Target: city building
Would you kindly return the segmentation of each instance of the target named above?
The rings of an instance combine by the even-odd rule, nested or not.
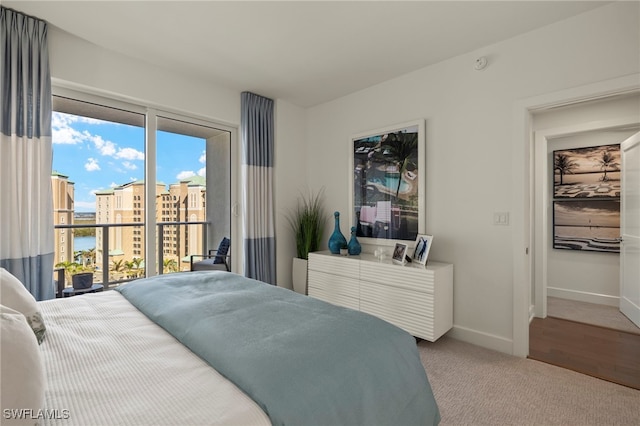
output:
[[[54,170],[51,177],[51,181],[53,198],[54,225],[66,225],[73,224],[74,212],[74,182],[69,181],[67,176],[61,174]],[[71,229],[64,229],[54,228],[54,235],[55,246],[54,257],[54,265],[67,261],[73,261],[73,253],[74,249],[73,240],[73,233]]]
[[[171,225],[167,223],[184,222],[201,222],[206,220],[206,181],[204,177],[196,176],[168,185],[158,182],[156,188],[157,198],[155,208],[157,221],[161,226],[163,258],[174,264],[176,270],[186,270],[189,266],[189,255],[203,253],[203,225]],[[95,224],[131,224],[140,223],[140,226],[112,226],[107,228],[109,233],[108,255],[110,264],[114,261],[130,262],[136,259],[146,260],[144,233],[143,229],[145,220],[144,181],[141,180],[127,183],[114,188],[96,192]],[[54,226],[74,224],[74,182],[69,181],[68,177],[55,171],[51,177],[54,206]],[[54,264],[74,260],[74,233],[72,229],[55,228],[55,247]],[[96,232],[96,265],[103,265],[103,228],[97,227]],[[153,259],[157,259],[156,252]]]

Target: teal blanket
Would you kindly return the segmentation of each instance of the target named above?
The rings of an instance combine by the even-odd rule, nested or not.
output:
[[[116,289],[136,307],[235,384],[260,405],[275,425],[434,425],[439,423],[440,415],[412,336],[396,327],[370,315],[339,307],[231,273],[212,271],[169,274],[133,281]]]

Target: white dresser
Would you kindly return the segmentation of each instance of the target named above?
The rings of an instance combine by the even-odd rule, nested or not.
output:
[[[310,253],[308,265],[308,292],[309,296],[337,305],[369,313],[387,321],[405,330],[414,336],[433,342],[450,330],[453,324],[453,264],[428,261],[426,267],[409,263],[404,266],[393,263],[390,259],[381,261],[371,254],[362,254],[358,256],[346,256],[334,255],[328,251]]]

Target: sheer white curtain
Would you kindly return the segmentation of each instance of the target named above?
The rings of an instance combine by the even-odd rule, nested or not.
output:
[[[244,273],[248,277],[276,285],[275,227],[273,185],[274,133],[274,104],[273,100],[248,92],[242,92],[241,97],[241,128],[243,207],[244,261]]]
[[[54,298],[53,275],[54,247],[53,210],[51,182],[52,162],[51,117],[52,105],[46,22],[0,6],[0,98],[2,105],[0,122],[0,265],[20,279],[37,300]]]

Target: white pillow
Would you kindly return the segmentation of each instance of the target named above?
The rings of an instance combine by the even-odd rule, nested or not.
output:
[[[2,378],[0,385],[2,420],[2,425],[32,425],[37,423],[37,416],[42,409],[44,404],[45,374],[43,360],[36,339],[23,314],[0,304],[0,374]]]
[[[34,297],[18,279],[4,268],[0,268],[0,304],[10,308],[23,314],[36,336],[39,345],[44,338],[46,328],[40,310]]]

